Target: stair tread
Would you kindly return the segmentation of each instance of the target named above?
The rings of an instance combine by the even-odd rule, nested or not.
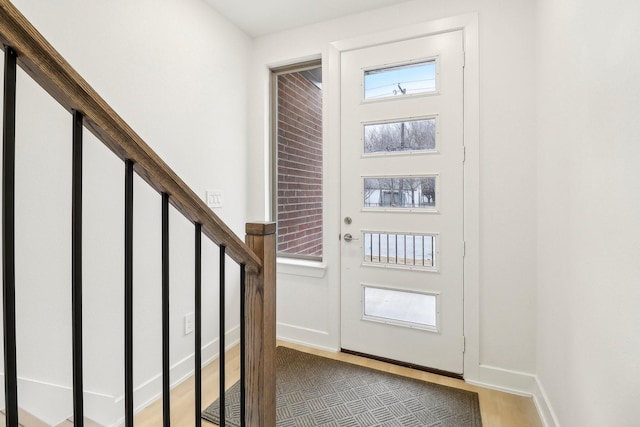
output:
[[[103,427],[102,425],[86,417],[84,419],[84,427]],[[71,427],[74,425],[73,422],[73,417],[70,417],[70,418],[66,420],[62,423],[55,427]]]
[[[31,414],[24,410],[19,408],[18,412],[19,422],[19,427],[50,427],[49,425]],[[85,417],[84,426],[87,427],[103,427],[102,425],[92,420]],[[69,418],[56,426],[54,427],[73,427],[73,417]],[[6,427],[5,412],[0,410],[0,427]]]
[[[48,425],[36,417],[32,415],[19,407],[18,411],[19,425],[21,427],[49,427]],[[6,427],[6,421],[4,416],[5,414],[4,410],[0,412],[3,416],[0,419],[0,427]]]

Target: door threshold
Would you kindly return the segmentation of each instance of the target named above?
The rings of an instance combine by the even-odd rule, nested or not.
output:
[[[452,372],[405,362],[378,356],[368,354],[342,348],[339,350],[344,353],[366,358],[383,362],[395,365],[413,369],[422,371],[438,375],[452,378],[462,380],[464,380],[463,376],[464,375]]]

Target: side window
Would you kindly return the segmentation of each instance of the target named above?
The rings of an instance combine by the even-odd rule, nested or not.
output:
[[[322,76],[320,63],[316,62],[272,71],[272,126],[273,166],[272,199],[273,218],[277,221],[278,256],[317,259],[322,259],[323,214],[322,197],[323,156],[322,135]]]

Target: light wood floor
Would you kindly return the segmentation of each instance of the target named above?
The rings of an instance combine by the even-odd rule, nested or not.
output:
[[[325,357],[344,361],[396,374],[462,389],[473,391],[479,393],[480,408],[484,427],[543,427],[531,398],[523,397],[483,388],[467,384],[463,381],[440,376],[347,354],[327,352],[285,342],[278,342],[278,344]],[[194,380],[191,378],[172,390],[171,401],[171,411],[172,425],[179,427],[192,427],[194,423]],[[203,369],[203,394],[202,405],[203,409],[219,397],[218,388],[219,380],[217,363],[213,362]],[[135,427],[156,427],[162,425],[162,400],[155,402],[135,416]],[[239,379],[239,353],[237,347],[227,353],[226,384],[228,388]],[[203,424],[209,427],[215,425],[204,421]]]

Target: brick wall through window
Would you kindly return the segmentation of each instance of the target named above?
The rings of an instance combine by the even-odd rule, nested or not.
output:
[[[278,253],[284,254],[322,257],[322,90],[301,72],[277,75],[277,201]]]

